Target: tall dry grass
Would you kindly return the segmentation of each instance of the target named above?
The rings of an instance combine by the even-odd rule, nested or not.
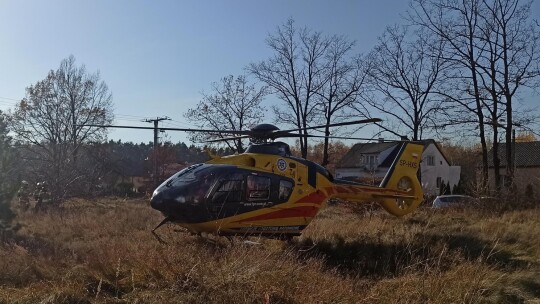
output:
[[[324,209],[302,236],[290,243],[255,238],[261,245],[248,245],[237,239],[230,242],[222,238],[205,239],[188,235],[176,226],[166,225],[157,231],[168,244],[160,244],[149,231],[161,220],[160,215],[148,207],[147,201],[109,198],[91,202],[82,200],[68,202],[60,209],[41,214],[20,213],[15,221],[17,232],[0,245],[0,303],[452,303],[519,302],[532,301],[540,297],[540,225],[540,213],[538,209],[493,214],[488,212],[420,210],[413,215],[402,218],[395,218],[378,211],[358,213],[345,204]]]

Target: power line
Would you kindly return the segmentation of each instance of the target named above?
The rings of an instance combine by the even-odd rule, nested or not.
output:
[[[176,120],[170,120],[173,122],[177,125],[180,126],[185,126],[194,127],[194,125],[189,123],[183,122]]]
[[[20,103],[22,99],[16,99],[4,97],[0,97],[0,105],[5,106],[11,107],[15,107]]]
[[[195,129],[199,127],[197,126],[185,123],[175,123],[165,122],[164,125],[166,126],[173,127],[188,128]]]
[[[114,113],[115,119],[119,120],[130,121],[139,121],[144,120],[149,116],[142,116],[127,114],[118,113]],[[0,104],[11,106],[17,106],[23,98],[18,98],[20,99],[15,98],[3,97],[0,96]],[[167,117],[167,121],[168,120],[172,122],[166,123],[171,126],[190,127],[197,128],[192,124],[176,120]]]
[[[17,101],[18,102],[22,100],[22,98],[20,99],[16,99],[4,97],[0,97],[0,99],[4,99],[8,100]]]
[[[172,120],[169,116],[167,120],[168,121],[162,121],[165,126],[177,127],[186,128],[191,128],[195,129],[199,127],[196,125],[181,121],[173,119]],[[142,121],[146,122],[146,117],[148,116],[142,116],[130,115],[126,114],[114,113],[115,117],[116,120],[135,121]]]
[[[116,118],[115,116],[115,121],[123,121],[136,122],[140,122],[140,119],[130,118]]]
[[[15,106],[18,104],[16,103],[9,102],[5,101],[1,101],[0,99],[0,104],[2,104],[10,106]]]

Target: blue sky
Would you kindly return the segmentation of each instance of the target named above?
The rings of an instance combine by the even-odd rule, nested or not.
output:
[[[256,1],[252,0],[206,1],[111,1],[99,0],[85,1],[51,0],[45,1],[37,0],[15,1],[0,0],[0,110],[5,110],[24,97],[26,87],[44,78],[49,70],[58,68],[61,60],[73,54],[79,64],[85,64],[89,72],[99,71],[112,92],[117,124],[151,125],[139,122],[141,119],[167,115],[174,120],[162,126],[191,127],[182,116],[186,109],[195,105],[201,98],[200,91],[210,91],[210,84],[229,74],[238,75],[244,73],[245,65],[270,57],[270,52],[265,45],[265,38],[291,16],[299,26],[305,26],[329,34],[340,34],[357,41],[357,53],[368,53],[386,26],[398,22],[407,9],[407,0],[351,1],[318,1],[298,0]],[[120,130],[110,132],[109,138],[138,142],[152,141],[152,132]],[[185,140],[184,135],[169,133],[171,141]],[[539,4],[535,2],[533,14],[540,16]]]

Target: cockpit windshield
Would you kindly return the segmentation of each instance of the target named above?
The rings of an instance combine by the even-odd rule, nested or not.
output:
[[[168,187],[172,187],[179,186],[182,184],[187,184],[200,181],[204,182],[216,174],[214,174],[207,169],[211,168],[207,165],[200,164],[194,165],[184,169],[177,174],[170,178],[166,184]]]
[[[189,202],[194,203],[199,203],[204,201],[206,195],[217,179],[219,170],[214,166],[203,164],[197,164],[184,169],[179,172],[168,179],[157,189],[155,193],[162,192],[166,192],[168,196],[174,196],[171,198],[181,203]]]

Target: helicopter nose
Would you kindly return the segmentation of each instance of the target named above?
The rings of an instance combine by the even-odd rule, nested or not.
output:
[[[152,197],[150,203],[150,204],[153,209],[160,210],[160,212],[163,208],[163,195],[160,194],[162,193],[155,193]]]
[[[177,201],[171,197],[171,193],[166,191],[155,191],[150,201],[150,204],[152,208],[161,212],[165,215],[168,216],[172,215],[172,213],[177,213],[181,207]]]
[[[150,204],[152,208],[159,211],[171,221],[179,223],[195,223],[210,221],[210,215],[208,212],[208,206],[199,201],[192,200],[192,197],[188,196],[185,189],[174,188],[176,189],[159,189],[154,192],[150,200]]]

